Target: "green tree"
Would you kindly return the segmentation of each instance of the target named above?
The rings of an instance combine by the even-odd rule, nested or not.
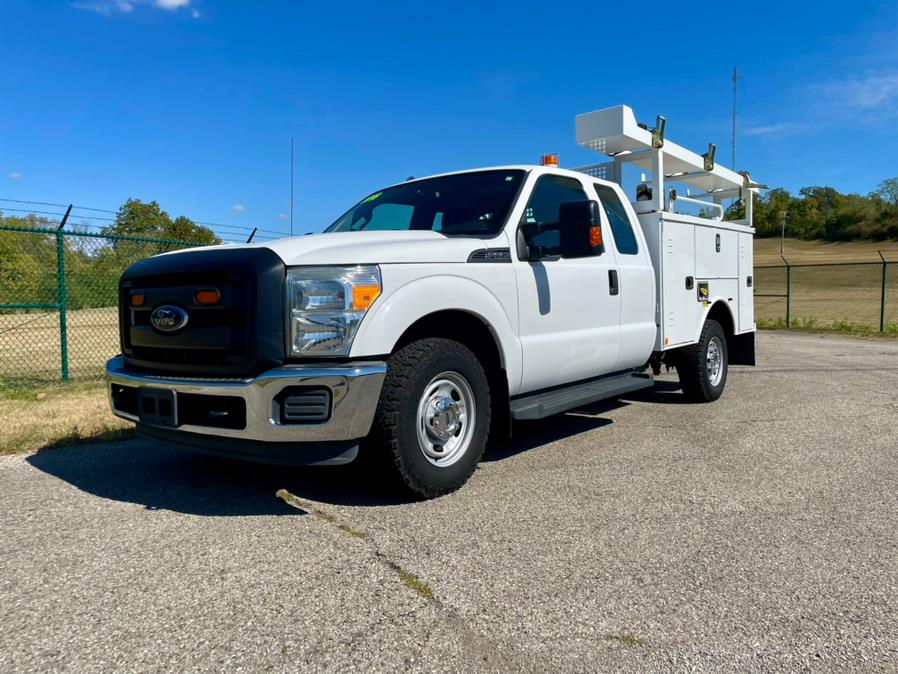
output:
[[[881,182],[873,194],[889,205],[898,208],[898,177],[894,177]]]
[[[119,209],[114,223],[103,229],[103,233],[109,235],[121,235],[168,239],[205,244],[216,244],[222,242],[209,228],[198,225],[185,216],[179,216],[173,220],[166,211],[162,210],[158,202],[154,201],[146,203],[136,199],[128,199]]]
[[[208,228],[198,225],[185,216],[179,216],[171,222],[170,227],[166,230],[167,234],[166,238],[182,241],[187,241],[211,245],[221,243],[221,240]]]

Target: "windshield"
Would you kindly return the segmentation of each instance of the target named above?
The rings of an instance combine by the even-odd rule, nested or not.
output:
[[[377,192],[364,199],[325,230],[326,232],[404,230],[422,230],[439,232],[448,236],[490,236],[498,234],[506,220],[525,174],[524,170],[492,170],[457,174],[406,183]]]

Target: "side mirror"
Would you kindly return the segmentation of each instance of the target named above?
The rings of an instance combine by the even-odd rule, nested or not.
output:
[[[560,256],[556,253],[550,254],[543,246],[533,244],[533,238],[542,233],[558,231],[558,223],[521,222],[517,230],[516,237],[516,245],[518,254],[518,258],[522,261],[557,260]]]
[[[558,230],[562,257],[569,258],[595,256],[604,253],[604,246],[601,226],[600,207],[598,201],[577,201],[561,203],[559,209]]]

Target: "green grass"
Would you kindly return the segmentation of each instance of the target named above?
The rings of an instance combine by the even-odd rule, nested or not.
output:
[[[877,249],[881,251],[887,260],[898,262],[898,241],[888,241],[872,242],[864,241],[830,242],[821,240],[805,241],[797,239],[787,238],[784,243],[785,256],[790,264],[805,263],[870,262],[881,262]],[[780,238],[765,238],[754,240],[754,261],[756,265],[783,264],[780,255]]]
[[[54,447],[60,447],[89,441],[121,439],[133,435],[133,425],[117,418],[109,411],[105,383],[98,381],[38,386],[31,386],[0,380],[0,454],[28,453]]]
[[[814,332],[835,332],[845,334],[868,337],[882,336],[887,337],[898,337],[898,324],[886,324],[882,332],[876,327],[872,327],[866,324],[853,322],[846,320],[838,320],[821,323],[815,319],[805,319],[799,318],[791,319],[788,327],[784,317],[768,319],[760,318],[756,320],[757,327],[761,329],[788,330],[786,329]]]
[[[414,591],[426,601],[430,602],[433,598],[433,591],[431,587],[417,576],[394,563],[389,564],[397,574],[399,578],[406,586]]]

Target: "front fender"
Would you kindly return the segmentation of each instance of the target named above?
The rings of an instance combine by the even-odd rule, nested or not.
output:
[[[477,272],[499,275],[488,280],[489,286],[467,275],[463,276],[451,269],[424,271],[423,265],[397,265],[383,267],[384,294],[376,300],[360,325],[350,352],[351,358],[390,354],[401,337],[410,326],[423,317],[444,310],[464,311],[477,317],[488,326],[496,340],[508,379],[510,395],[514,395],[519,387],[522,373],[522,351],[515,331],[517,299],[514,279],[510,265],[482,265]]]

